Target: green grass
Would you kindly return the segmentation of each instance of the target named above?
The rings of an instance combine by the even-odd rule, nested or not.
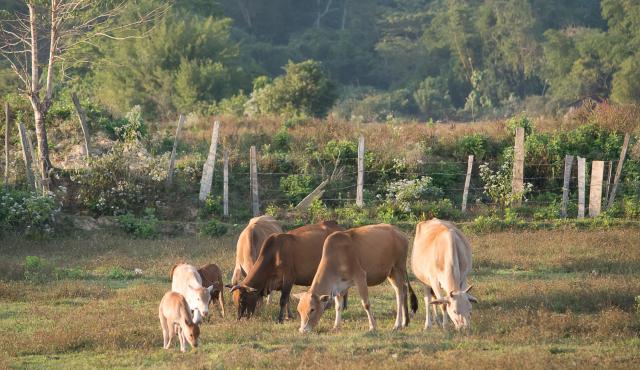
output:
[[[316,333],[304,336],[297,332],[299,320],[288,321],[281,325],[274,324],[278,306],[271,304],[249,321],[236,322],[234,310],[227,294],[227,318],[221,319],[216,308],[212,306],[212,320],[202,326],[201,347],[183,355],[176,349],[163,351],[161,332],[157,317],[157,304],[169,286],[168,271],[175,262],[188,261],[198,265],[213,261],[219,265],[229,280],[233,265],[236,233],[217,239],[130,240],[123,236],[107,234],[90,234],[48,241],[31,241],[7,236],[0,242],[0,368],[86,368],[105,367],[128,368],[327,368],[466,368],[638,368],[640,364],[640,314],[635,307],[634,298],[640,295],[640,233],[635,229],[612,229],[605,231],[560,230],[503,232],[470,236],[474,249],[474,268],[471,280],[480,303],[474,306],[471,333],[465,335],[436,328],[424,333],[424,301],[409,328],[399,332],[391,332],[395,307],[393,290],[387,283],[371,289],[372,306],[380,327],[376,333],[368,333],[366,316],[353,289],[343,328],[339,332],[332,331],[333,309],[326,312]],[[55,268],[77,271],[73,278],[52,276],[43,283],[25,280],[23,266],[27,256],[39,256]],[[413,286],[420,297],[422,290],[414,279]],[[141,276],[131,274],[136,267],[144,270]]]

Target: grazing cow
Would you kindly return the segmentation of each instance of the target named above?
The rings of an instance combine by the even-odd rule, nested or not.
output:
[[[411,263],[412,269],[415,275],[425,286],[424,298],[426,307],[425,329],[430,328],[432,324],[428,305],[433,305],[433,314],[437,320],[437,313],[435,305],[441,305],[443,329],[446,325],[446,311],[457,329],[470,328],[471,302],[477,302],[476,298],[469,294],[471,287],[467,281],[467,276],[471,270],[472,258],[470,243],[460,230],[450,223],[436,219],[419,223],[416,227],[416,232],[412,254]],[[437,298],[431,301],[433,295]],[[440,292],[444,289],[444,295]]]
[[[322,255],[323,242],[332,232],[345,230],[334,221],[327,221],[316,224],[308,225],[298,228],[287,233],[273,234],[265,240],[255,264],[241,284],[232,287],[233,298],[238,308],[238,321],[243,316],[250,317],[253,313],[259,297],[269,294],[271,290],[281,290],[280,309],[277,321],[282,323],[286,309],[288,318],[292,317],[289,306],[289,298],[293,285],[309,286],[312,282]]]
[[[231,281],[231,285],[237,285],[240,280],[251,270],[257,258],[261,247],[268,236],[275,233],[282,233],[283,231],[278,222],[271,216],[264,215],[258,217],[252,218],[247,226],[241,233],[238,240],[236,248],[236,261],[234,270]]]
[[[175,292],[169,291],[163,297],[159,305],[158,314],[163,333],[163,346],[166,350],[170,348],[173,337],[177,334],[179,338],[181,353],[186,351],[186,341],[194,348],[198,346],[198,338],[200,333],[199,326],[192,321],[192,316],[185,299],[181,294]]]
[[[411,305],[414,313],[417,309],[417,299],[409,284],[406,266],[408,243],[406,236],[396,227],[385,224],[377,224],[333,233],[325,240],[322,257],[309,291],[295,296],[300,299],[298,306],[301,321],[300,332],[304,333],[314,329],[325,309],[325,304],[334,296],[336,301],[336,316],[334,328],[338,328],[341,320],[341,294],[355,284],[362,300],[362,304],[368,316],[370,330],[375,330],[376,324],[370,305],[368,295],[368,286],[380,285],[387,278],[396,290],[397,313],[394,330],[409,324],[409,317],[407,299],[409,290],[411,294]]]
[[[201,324],[203,316],[208,316],[208,308],[211,296],[214,286],[210,286],[207,288],[203,287],[201,278],[196,267],[184,263],[173,266],[170,275],[172,278],[172,291],[182,294],[185,298],[188,304],[190,310],[193,314],[193,321],[197,324]]]
[[[217,301],[220,309],[221,316],[224,317],[225,315],[223,289],[224,286],[222,278],[222,273],[219,267],[215,264],[208,264],[198,269],[202,282],[202,286],[206,288],[213,286],[213,290],[211,292],[211,301],[209,302]]]

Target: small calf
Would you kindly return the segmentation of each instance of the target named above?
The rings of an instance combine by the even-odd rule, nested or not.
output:
[[[198,273],[199,273],[202,280],[202,286],[206,288],[213,286],[213,288],[211,291],[211,298],[210,303],[217,299],[220,310],[221,316],[224,317],[225,315],[223,289],[224,286],[222,278],[222,273],[219,267],[215,264],[208,264],[198,269]]]
[[[163,333],[164,348],[169,350],[174,335],[178,335],[180,342],[180,348],[181,352],[186,352],[186,341],[194,348],[198,346],[198,338],[200,333],[199,326],[193,323],[192,316],[184,297],[179,293],[170,291],[164,294],[159,306],[159,318]]]

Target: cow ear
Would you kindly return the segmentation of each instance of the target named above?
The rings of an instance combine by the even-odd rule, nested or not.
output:
[[[467,293],[467,296],[470,302],[477,303],[478,303],[478,302],[477,298],[476,298],[470,294]]]
[[[233,288],[233,285],[231,284],[225,284],[224,287],[229,289]]]
[[[444,297],[443,298],[437,299],[430,302],[430,304],[435,304],[433,305],[439,304],[443,304],[445,305],[449,303],[449,302],[448,298]]]
[[[211,294],[216,287],[217,289],[217,284],[213,285],[212,285],[207,288],[208,292]]]
[[[321,295],[319,298],[320,302],[325,303],[327,303],[331,298],[331,296],[327,295]]]

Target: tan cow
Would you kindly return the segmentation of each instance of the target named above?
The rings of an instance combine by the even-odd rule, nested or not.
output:
[[[237,285],[240,280],[250,271],[258,256],[261,247],[268,236],[275,233],[282,233],[283,231],[279,223],[271,216],[264,215],[258,217],[252,218],[247,226],[241,233],[238,240],[236,248],[236,261],[234,270],[231,281],[231,285]]]
[[[429,307],[433,305],[433,313],[436,320],[438,315],[434,305],[442,305],[442,321],[443,329],[446,325],[446,311],[457,329],[470,328],[471,302],[477,302],[476,298],[469,294],[471,287],[467,281],[467,276],[471,270],[472,258],[470,243],[460,230],[450,223],[436,219],[419,223],[416,227],[416,232],[412,254],[411,263],[412,269],[415,275],[425,286],[424,298],[426,307],[425,329],[430,328],[432,324]],[[432,295],[437,299],[432,301]],[[440,292],[444,289],[444,295]]]
[[[211,292],[211,301],[209,302],[217,301],[220,309],[221,316],[225,317],[224,300],[223,294],[224,286],[222,278],[222,273],[219,267],[215,264],[208,264],[198,269],[202,282],[203,287],[208,288],[213,286],[213,290]]]
[[[300,332],[304,333],[314,329],[324,311],[326,303],[333,297],[336,302],[336,316],[334,328],[338,328],[341,320],[342,294],[350,287],[355,285],[362,300],[362,304],[368,316],[370,330],[375,330],[376,326],[375,319],[371,310],[368,295],[368,286],[380,285],[387,278],[396,290],[397,313],[394,330],[408,325],[409,319],[407,299],[409,290],[411,294],[411,305],[414,313],[417,309],[417,299],[409,284],[406,266],[408,243],[406,236],[396,227],[386,224],[377,224],[333,233],[325,240],[322,257],[309,291],[295,296],[300,299],[298,306],[301,321]]]
[[[273,234],[265,240],[255,264],[242,283],[231,288],[234,301],[238,309],[237,317],[238,321],[244,316],[249,317],[254,313],[255,307],[259,298],[268,294],[273,290],[281,290],[280,309],[277,321],[282,323],[286,309],[289,318],[292,317],[289,307],[289,299],[293,285],[309,286],[312,282],[322,255],[323,244],[325,240],[332,232],[345,230],[334,221],[327,221],[316,224],[308,225],[298,228],[287,233]]]
[[[201,278],[195,266],[183,263],[174,266],[171,271],[172,283],[172,291],[179,293],[184,296],[188,304],[190,310],[193,314],[193,321],[197,324],[201,323],[203,316],[207,316],[209,311],[208,307],[210,302],[211,294],[215,287],[212,285],[207,288],[203,287]]]
[[[186,352],[186,341],[193,347],[198,347],[198,338],[200,333],[198,325],[192,321],[192,316],[185,299],[182,295],[176,292],[170,291],[163,296],[159,306],[158,314],[163,333],[163,346],[166,350],[170,348],[173,337],[177,334],[179,338],[181,352]]]

